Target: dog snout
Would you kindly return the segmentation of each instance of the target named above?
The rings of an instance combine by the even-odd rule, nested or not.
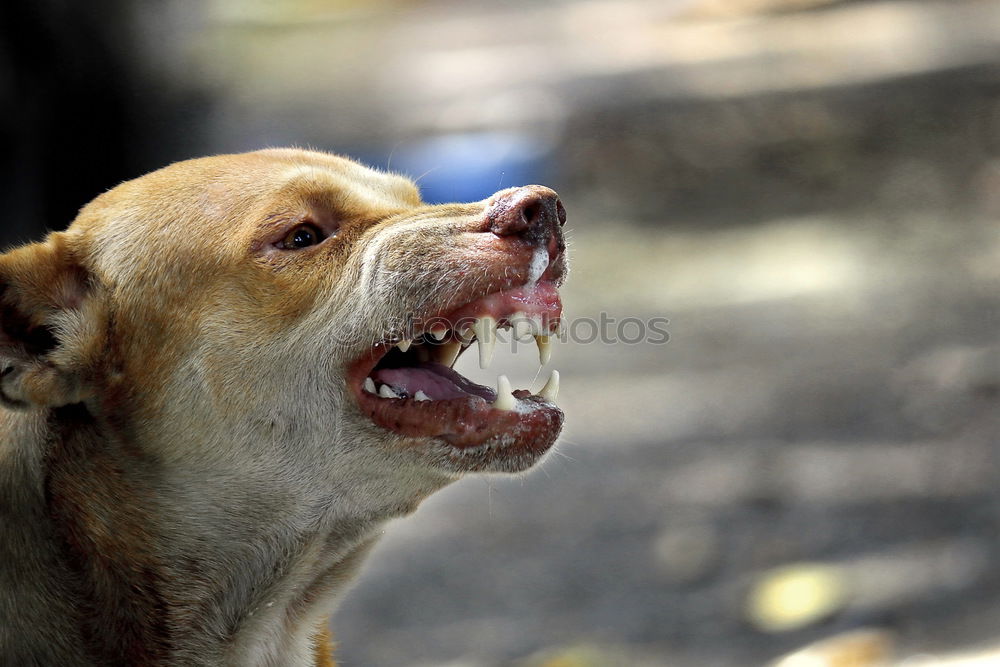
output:
[[[489,231],[501,237],[520,236],[537,243],[545,242],[551,237],[559,235],[559,228],[566,223],[566,211],[556,192],[549,188],[538,185],[530,185],[496,194],[488,204],[486,214]]]

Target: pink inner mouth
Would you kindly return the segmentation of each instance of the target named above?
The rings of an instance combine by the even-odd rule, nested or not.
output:
[[[551,281],[537,283],[487,295],[438,317],[426,318],[416,323],[412,341],[405,351],[397,347],[398,339],[376,345],[372,352],[353,366],[349,377],[360,406],[376,423],[392,431],[409,436],[442,438],[459,450],[499,441],[521,453],[532,451],[541,454],[554,442],[562,425],[563,415],[551,399],[522,389],[500,398],[496,389],[474,383],[451,368],[455,358],[471,346],[483,345],[482,336],[495,337],[495,331],[482,318],[491,318],[498,329],[515,326],[521,335],[548,336],[557,330],[561,314],[561,303],[557,289]]]
[[[371,375],[378,385],[387,384],[403,396],[414,397],[419,390],[433,400],[447,400],[471,396],[478,396],[491,403],[496,399],[496,390],[472,382],[449,367],[436,362],[426,362],[414,367],[377,369]]]

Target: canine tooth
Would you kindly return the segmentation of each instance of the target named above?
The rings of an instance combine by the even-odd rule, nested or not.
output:
[[[480,368],[485,369],[488,367],[492,360],[496,343],[496,320],[489,316],[485,316],[477,319],[473,327],[479,346]]]
[[[428,332],[429,336],[437,341],[443,340],[446,336],[448,332],[448,329],[444,327],[436,327]]]
[[[458,342],[453,342],[451,343],[446,343],[439,346],[437,354],[437,362],[449,367],[453,366],[462,349],[462,344]]]
[[[363,387],[365,391],[372,394],[376,394],[377,392],[375,384],[371,377],[366,377],[366,378],[363,384]]]
[[[392,388],[385,384],[383,384],[379,389],[379,396],[383,398],[399,398],[399,397]]]
[[[410,340],[404,339],[395,345],[401,351],[405,353],[410,347],[413,341]]]
[[[417,390],[413,398],[417,401],[428,401],[432,399],[428,396],[421,390]]]
[[[544,366],[550,361],[551,355],[551,346],[550,337],[546,335],[535,335],[535,339],[538,350],[540,364]]]
[[[552,370],[549,380],[540,391],[538,395],[547,401],[554,403],[557,397],[559,389],[559,372],[555,370]]]
[[[511,385],[506,375],[499,375],[497,381],[497,395],[496,399],[492,405],[493,409],[508,411],[513,410],[516,404],[516,400],[512,393]]]

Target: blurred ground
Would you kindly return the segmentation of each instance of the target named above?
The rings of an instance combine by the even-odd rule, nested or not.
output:
[[[106,122],[128,138],[86,184],[87,198],[140,170],[191,155],[297,143],[345,153],[418,177],[428,200],[477,199],[508,185],[539,181],[559,189],[570,215],[573,269],[563,297],[569,318],[669,318],[669,344],[563,343],[553,353],[568,421],[563,441],[540,469],[520,478],[470,478],[429,499],[413,517],[394,523],[332,621],[346,667],[421,665],[551,667],[633,666],[714,667],[761,665],[813,642],[833,639],[860,651],[868,662],[818,662],[802,654],[780,666],[898,664],[1000,665],[1000,453],[1000,1],[657,0],[514,2],[299,0],[173,0],[143,8],[102,0],[134,28],[108,52],[129,53],[121,90],[132,113],[126,123]],[[47,93],[86,90],[85,78],[53,56],[58,78],[32,73],[16,117],[29,124],[47,107],[73,113],[49,119],[86,147],[55,140],[43,152],[21,127],[18,158],[5,164],[18,188],[4,190],[7,241],[66,223],[50,217],[85,203],[77,191],[50,205],[61,179],[76,183],[80,156],[105,139],[77,105],[46,105]],[[532,382],[538,369],[524,352],[499,357],[486,375],[464,363],[462,371],[489,383],[501,367],[521,387]],[[64,20],[67,5],[47,0],[37,6]],[[12,64],[21,47],[0,53]]]

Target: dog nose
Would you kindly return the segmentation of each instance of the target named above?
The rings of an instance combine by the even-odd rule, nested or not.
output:
[[[556,192],[549,188],[538,185],[531,185],[507,191],[491,200],[487,210],[489,230],[498,236],[510,236],[519,235],[535,240],[549,237],[566,222],[566,211]]]

